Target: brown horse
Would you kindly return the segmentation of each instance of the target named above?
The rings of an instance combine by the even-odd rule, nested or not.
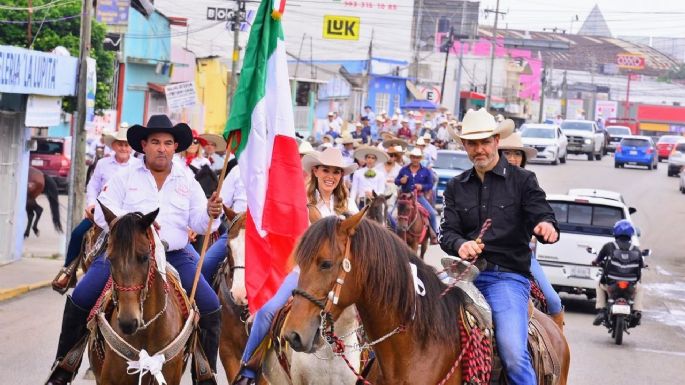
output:
[[[378,365],[373,375],[373,384],[462,384],[462,378],[459,360],[462,350],[457,331],[460,303],[459,297],[452,291],[441,297],[446,288],[437,276],[435,270],[424,263],[398,238],[373,222],[363,219],[364,211],[345,220],[330,217],[313,224],[302,237],[294,254],[301,271],[290,315],[283,330],[283,334],[294,350],[309,352],[322,342],[321,327],[327,327],[329,319],[335,320],[348,305],[356,304],[366,335],[372,342]],[[551,321],[542,323],[547,333],[553,336],[552,347],[562,359],[561,378],[558,383],[565,384],[568,371],[568,347],[561,332]],[[417,296],[415,277],[422,279],[425,296]],[[412,274],[412,264],[416,266],[416,275]]]
[[[429,219],[421,213],[420,205],[414,193],[399,193],[398,202],[397,233],[415,253],[419,253],[419,246],[421,246],[419,256],[423,259],[428,247],[430,237],[429,234],[430,230]]]
[[[31,228],[36,236],[39,236],[38,223],[44,209],[37,203],[36,199],[40,194],[45,193],[49,202],[52,218],[53,226],[58,233],[62,233],[63,229],[61,223],[58,196],[58,187],[54,179],[35,168],[29,167],[26,208],[28,219],[27,227],[24,234],[24,238],[29,237]]]
[[[367,217],[385,227],[389,227],[388,217],[388,206],[387,202],[392,196],[392,194],[383,195],[385,194],[377,195],[375,191],[372,194],[372,199],[366,199],[366,206],[368,206],[367,213]]]
[[[99,336],[91,336],[89,351],[90,361],[98,384],[138,384],[140,375],[144,384],[153,383],[153,375],[145,371],[127,376],[127,361],[137,361],[142,367],[147,352],[154,360],[159,352],[163,353],[161,373],[168,384],[180,384],[184,363],[185,342],[179,346],[173,346],[188,326],[184,319],[180,300],[170,285],[170,274],[166,281],[158,269],[154,253],[155,249],[151,226],[160,210],[144,215],[137,213],[130,213],[118,218],[106,207],[101,206],[110,229],[107,253],[111,268],[113,310],[108,322],[104,313],[97,314],[96,319],[100,332]]]

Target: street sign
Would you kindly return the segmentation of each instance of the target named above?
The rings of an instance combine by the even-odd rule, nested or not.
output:
[[[350,40],[359,40],[360,22],[360,17],[325,15],[324,15],[323,30],[323,39]]]
[[[425,87],[420,87],[420,91],[424,97],[424,100],[426,100],[436,104],[440,103],[441,99],[441,96],[439,88],[435,87],[427,86],[423,86]]]
[[[223,21],[233,19],[233,11],[231,8],[227,8],[207,7],[206,17],[208,21],[209,20]]]
[[[620,69],[639,70],[644,69],[645,65],[645,57],[639,54],[625,53],[620,53],[622,54],[617,54],[616,59],[616,63]]]

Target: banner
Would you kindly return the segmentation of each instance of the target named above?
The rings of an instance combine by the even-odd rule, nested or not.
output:
[[[104,23],[110,26],[126,26],[128,23],[128,16],[130,4],[130,0],[101,0],[97,1],[96,16],[97,21]]]
[[[55,96],[72,96],[76,94],[75,90],[77,75],[78,60],[73,57],[58,55],[9,46],[0,46],[0,93],[33,94]]]
[[[193,107],[197,102],[194,82],[182,82],[180,83],[171,84],[165,86],[165,90],[167,105],[170,111],[187,107]]]
[[[27,127],[47,127],[59,125],[62,111],[61,107],[63,98],[51,96],[29,95],[26,108],[25,125]]]

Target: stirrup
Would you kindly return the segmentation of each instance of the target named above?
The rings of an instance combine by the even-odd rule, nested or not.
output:
[[[68,373],[71,373],[71,377],[67,379],[66,380],[65,384],[71,384],[74,380],[76,376],[77,372],[70,372],[60,366],[61,362],[61,360],[56,360],[53,364],[47,379],[45,380],[44,384],[48,384],[55,373],[59,370],[60,370],[64,373],[65,371],[68,377]]]
[[[59,293],[63,295],[71,288],[75,287],[76,283],[75,269],[73,269],[71,264],[66,267],[62,267],[51,283],[52,289]]]

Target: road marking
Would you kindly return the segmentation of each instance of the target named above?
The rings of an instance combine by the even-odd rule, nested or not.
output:
[[[685,352],[680,352],[657,350],[653,349],[641,348],[636,348],[633,350],[644,352],[672,355],[681,356],[685,357]]]
[[[656,268],[656,272],[661,275],[668,276],[672,276],[674,275],[670,272],[661,267],[662,266],[657,265]]]

